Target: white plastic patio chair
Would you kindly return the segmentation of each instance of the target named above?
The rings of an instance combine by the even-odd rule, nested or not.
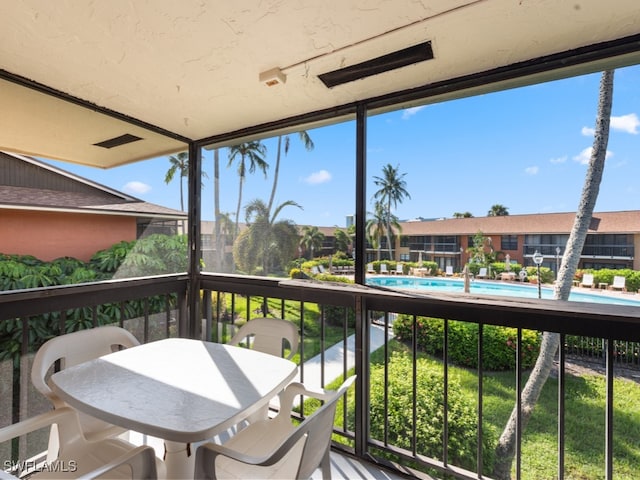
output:
[[[292,322],[277,318],[269,318],[263,317],[253,319],[243,324],[228,343],[228,344],[237,346],[243,343],[248,347],[269,354],[290,359],[298,352],[299,338],[296,325]],[[285,342],[290,352],[285,356]]]
[[[373,263],[368,263],[367,266],[367,273],[371,273],[374,274],[376,273],[375,269],[373,265]]]
[[[451,266],[446,266],[445,271],[445,276],[453,276],[453,267]]]
[[[129,348],[139,345],[138,340],[129,332],[121,327],[113,326],[104,326],[61,335],[51,339],[44,343],[38,350],[35,355],[31,371],[31,380],[36,389],[50,400],[55,409],[69,406],[52,391],[47,382],[49,376],[55,363],[59,361],[59,368],[63,369],[98,357],[112,352],[122,348]],[[118,427],[80,412],[79,417],[83,435],[90,441],[116,436],[126,432],[125,428]],[[58,438],[64,442],[64,435],[57,436],[53,427],[49,449],[49,454],[55,458],[57,447],[56,442]]]
[[[331,479],[330,450],[336,406],[338,400],[355,380],[355,376],[351,376],[335,391],[311,391],[299,383],[292,383],[284,390],[281,400],[282,408],[276,417],[251,424],[223,445],[209,443],[199,446],[196,453],[195,479],[236,478],[308,479],[319,466],[322,470],[322,479]],[[300,395],[316,398],[324,401],[323,405],[297,426],[293,424],[291,416],[294,399]]]
[[[138,447],[124,440],[112,438],[94,441],[89,441],[83,436],[77,412],[69,407],[62,407],[0,429],[0,443],[8,442],[14,439],[45,428],[50,428],[56,425],[59,432],[67,441],[61,443],[59,453],[54,459],[48,460],[48,467],[28,478],[33,479],[79,479],[105,478],[150,479],[163,478],[167,475],[164,463],[156,457],[153,448],[146,446]],[[0,469],[0,478],[19,478]],[[23,472],[15,472],[19,475]]]
[[[380,266],[380,274],[385,274],[389,273],[388,271],[387,264],[383,263],[381,263]]]
[[[404,273],[403,269],[403,265],[402,263],[398,263],[396,266],[395,274],[398,275],[403,275]]]
[[[487,268],[485,267],[481,267],[479,270],[478,274],[474,277],[477,278],[488,278]]]
[[[262,317],[250,320],[240,327],[240,328],[228,343],[230,345],[238,346],[242,344],[250,348],[272,355],[286,358],[290,360],[297,354],[299,345],[299,337],[296,325],[292,322],[283,319]],[[269,408],[272,401],[263,408],[257,411],[244,420],[240,425],[236,426],[236,430],[249,423],[264,419],[268,416]],[[286,348],[289,348],[289,353],[285,356]]]

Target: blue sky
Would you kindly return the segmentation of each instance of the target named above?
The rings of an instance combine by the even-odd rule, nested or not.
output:
[[[380,176],[384,165],[391,164],[405,174],[406,187],[412,197],[398,206],[395,213],[400,219],[453,217],[454,212],[471,212],[475,217],[485,216],[493,204],[502,204],[513,214],[563,212],[576,211],[582,189],[596,118],[600,73],[580,77],[372,116],[368,120],[367,149],[368,199],[375,193],[372,176]],[[344,226],[346,216],[354,213],[355,155],[355,122],[347,123],[308,131],[315,145],[314,151],[306,151],[295,134],[291,135],[291,149],[281,162],[276,204],[292,199],[303,208],[287,207],[280,216],[304,225]],[[611,128],[606,166],[595,211],[640,210],[640,163],[637,158],[640,147],[640,66],[616,70]],[[167,156],[110,170],[101,170],[55,162],[57,166],[149,202],[180,209],[178,177],[169,186],[163,181],[169,164]],[[266,160],[271,166],[267,178],[259,172],[247,176],[243,191],[243,205],[256,198],[268,201],[276,155],[276,139],[268,139]],[[220,151],[222,211],[235,215],[238,193],[236,164],[227,169],[228,150]],[[213,154],[205,150],[203,164],[208,177],[203,180],[203,220],[213,220]]]

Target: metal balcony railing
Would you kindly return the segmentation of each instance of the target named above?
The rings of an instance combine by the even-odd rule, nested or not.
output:
[[[196,329],[203,338],[226,343],[237,324],[264,315],[284,318],[298,324],[301,341],[298,359],[302,381],[317,381],[325,387],[356,371],[359,380],[354,394],[340,406],[335,426],[335,448],[358,457],[422,477],[429,474],[438,478],[490,478],[485,437],[488,427],[485,418],[491,407],[485,404],[490,374],[486,340],[488,330],[496,326],[513,328],[514,389],[511,393],[514,406],[526,372],[518,360],[526,354],[523,338],[527,331],[560,333],[562,348],[557,360],[558,385],[557,430],[549,435],[557,446],[558,478],[567,478],[568,447],[565,436],[564,378],[568,355],[588,354],[602,363],[602,371],[608,385],[622,368],[636,368],[640,333],[640,309],[633,307],[496,297],[453,295],[422,295],[381,290],[355,285],[341,285],[308,281],[226,275],[202,274],[199,279],[202,299]],[[142,342],[170,336],[182,336],[189,330],[185,298],[188,281],[184,275],[158,277],[0,293],[0,339],[19,349],[14,356],[6,354],[0,365],[1,388],[5,392],[0,410],[0,426],[15,422],[49,407],[28,384],[30,357],[42,341],[41,331],[54,335],[77,328],[89,328],[113,321],[133,331]],[[475,326],[475,348],[468,352],[474,366],[466,369],[475,379],[476,398],[471,404],[476,418],[468,433],[475,441],[472,464],[460,464],[454,456],[452,421],[457,412],[449,410],[456,395],[452,357],[457,346],[450,339],[456,322]],[[424,385],[421,345],[422,319],[432,319],[443,334],[441,347],[428,358],[439,368],[438,384]],[[404,423],[400,427],[389,420],[394,418],[394,381],[393,352],[403,349],[411,364],[404,375],[410,388],[402,393]],[[596,432],[604,446],[602,478],[613,478],[614,441],[626,431],[609,421],[603,431]],[[30,438],[29,445],[0,446],[1,457],[34,454],[46,448],[46,442],[38,444]],[[421,399],[435,395],[435,389],[443,394],[438,416],[421,418]],[[521,464],[531,461],[522,450],[522,434],[519,430],[513,478],[520,478]],[[400,341],[394,338],[393,323],[402,317],[410,329]],[[608,418],[613,415],[616,398],[613,388],[607,389],[604,409]],[[436,447],[427,451],[419,441],[425,431],[436,432]],[[328,356],[331,346],[344,352],[337,362]],[[71,321],[79,308],[83,321]],[[311,370],[311,359],[317,360]]]

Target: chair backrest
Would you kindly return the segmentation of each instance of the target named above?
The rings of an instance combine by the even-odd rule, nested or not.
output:
[[[624,287],[625,285],[625,283],[626,277],[622,276],[614,276],[613,281],[613,286],[616,287]]]
[[[396,266],[396,272],[400,274],[404,273],[403,270],[403,265],[402,263],[398,263]]]
[[[478,276],[485,277],[487,276],[487,268],[485,267],[481,267],[479,270]]]
[[[446,275],[453,275],[453,267],[451,266],[446,266],[446,267],[445,271]]]
[[[322,478],[330,478],[330,448],[337,402],[356,379],[355,375],[345,380],[336,391],[308,391],[303,384],[295,382],[291,384],[282,392],[280,412],[272,419],[250,425],[222,446],[211,443],[200,445],[196,453],[195,478],[211,479],[216,478],[287,478],[309,479],[318,467],[322,467]],[[292,408],[295,401],[301,395],[323,400],[323,405],[295,427],[291,419]]]
[[[247,346],[256,350],[276,356],[280,357],[284,356],[284,349],[283,340],[287,342],[290,351],[286,358],[290,359],[298,352],[299,340],[298,331],[295,324],[284,319],[263,317],[250,320],[240,327],[240,328],[228,343],[236,346],[245,341]]]
[[[593,285],[594,278],[593,274],[587,273],[583,274],[582,283],[584,285]]]
[[[388,264],[381,263],[380,266],[380,273],[386,273],[388,272],[387,265]]]
[[[48,374],[51,368],[58,360],[62,369],[114,352],[120,348],[128,348],[139,345],[139,342],[133,334],[123,328],[115,326],[104,326],[61,335],[51,339],[44,343],[38,350],[35,355],[31,371],[31,380],[36,389],[48,398],[56,408],[66,405],[51,389],[47,383]]]

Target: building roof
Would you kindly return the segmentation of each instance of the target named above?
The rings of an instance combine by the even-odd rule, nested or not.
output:
[[[0,149],[105,168],[186,150],[190,141],[224,143],[289,131],[306,122],[306,128],[353,117],[361,101],[374,113],[401,106],[407,107],[639,63],[640,10],[637,0],[526,1],[492,0],[379,0],[361,3],[338,0],[315,1],[211,0],[183,2],[172,0],[135,1],[127,0],[56,2],[49,0],[4,2],[0,19]]]
[[[420,221],[402,222],[402,235],[408,236],[425,235],[473,235],[479,232],[504,235],[531,234],[567,234],[571,231],[575,218],[575,212],[515,215],[448,219],[431,221]],[[640,211],[594,212],[588,233],[640,233]]]
[[[4,152],[0,152],[0,161],[2,168],[0,174],[0,208],[11,209],[81,212],[99,214],[112,214],[142,217],[153,217],[182,220],[187,218],[187,213],[143,201],[131,196],[33,158]]]

